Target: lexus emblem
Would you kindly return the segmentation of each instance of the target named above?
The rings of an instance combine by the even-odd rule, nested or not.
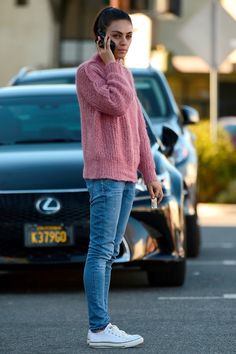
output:
[[[36,208],[40,213],[49,215],[50,214],[54,214],[58,212],[61,208],[61,204],[60,203],[56,198],[48,197],[42,197],[44,198],[40,198],[36,203]]]

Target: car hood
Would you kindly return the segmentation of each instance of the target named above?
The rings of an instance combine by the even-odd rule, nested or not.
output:
[[[11,145],[0,146],[0,191],[15,190],[69,189],[86,188],[85,182],[82,176],[83,170],[83,155],[81,145],[80,143],[45,143],[43,144]]]

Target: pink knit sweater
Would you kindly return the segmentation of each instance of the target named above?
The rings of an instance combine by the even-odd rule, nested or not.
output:
[[[97,53],[94,57],[79,66],[76,76],[76,83],[78,99],[80,104],[82,132],[82,141],[84,157],[84,166],[83,177],[87,179],[97,179],[106,178],[115,180],[137,182],[137,169],[141,172],[146,183],[156,180],[155,166],[152,155],[149,141],[140,105],[137,98],[132,75],[128,69],[118,62],[116,62],[105,65]]]

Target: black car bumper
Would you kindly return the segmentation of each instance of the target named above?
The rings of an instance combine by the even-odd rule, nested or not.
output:
[[[74,265],[83,265],[86,259],[89,240],[89,207],[88,192],[82,193],[60,193],[50,194],[50,196],[59,199],[63,207],[59,213],[53,216],[45,215],[43,216],[38,214],[34,207],[41,194],[16,194],[1,196],[0,231],[0,269],[36,267],[42,267],[49,266],[54,267]],[[168,199],[164,199],[161,205],[154,211],[150,211],[150,202],[145,206],[141,207],[137,205],[133,208],[126,231],[125,238],[121,245],[120,253],[117,259],[117,263],[124,265],[135,266],[144,264],[148,265],[154,262],[165,262],[174,261],[181,257],[175,248],[174,239],[175,236],[173,226],[175,223]],[[31,247],[27,244],[25,235],[25,225],[56,225],[63,224],[71,227],[73,234],[74,244],[70,246],[47,247],[38,245]],[[178,209],[177,203],[174,208]],[[174,205],[173,200],[171,205]]]

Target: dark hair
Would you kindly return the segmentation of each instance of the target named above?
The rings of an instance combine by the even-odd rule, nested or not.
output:
[[[98,33],[98,31],[106,32],[107,27],[114,21],[119,20],[128,20],[132,25],[132,21],[129,15],[124,11],[120,9],[112,7],[105,7],[98,13],[94,23],[93,30],[95,37],[97,37]]]

